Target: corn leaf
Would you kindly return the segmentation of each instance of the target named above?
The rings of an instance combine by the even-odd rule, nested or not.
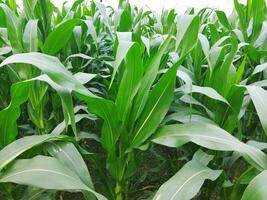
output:
[[[78,176],[72,171],[68,168],[62,164],[56,159],[51,157],[43,156],[37,156],[31,159],[23,159],[15,161],[11,168],[6,171],[0,178],[0,182],[11,182],[19,184],[30,185],[36,187],[47,189],[68,190],[84,190],[90,192],[96,196],[100,200],[106,200],[106,198],[94,191],[84,184]]]
[[[160,187],[153,199],[154,200],[162,200],[166,199],[173,200],[179,199],[188,200],[192,199],[198,192],[206,179],[214,181],[218,178],[222,171],[220,170],[212,170],[206,166],[213,158],[213,157],[199,150],[195,154],[192,160],[188,162],[172,177]]]
[[[263,152],[256,148],[248,145],[241,142],[237,139],[224,130],[216,126],[210,124],[200,123],[190,123],[186,124],[168,125],[160,129],[158,133],[154,136],[152,141],[156,143],[171,147],[179,147],[189,142],[192,142],[209,149],[221,151],[236,151],[242,154],[242,155],[247,161],[258,169],[262,170],[267,168],[267,156]]]

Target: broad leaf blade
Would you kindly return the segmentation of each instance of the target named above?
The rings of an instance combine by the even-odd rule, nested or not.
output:
[[[27,51],[32,52],[36,52],[38,49],[38,20],[29,20],[27,24],[26,25],[25,30],[23,36],[23,41],[24,47]]]
[[[156,53],[151,59],[146,69],[145,75],[143,77],[141,81],[141,85],[137,94],[135,98],[134,103],[133,109],[131,115],[131,122],[133,123],[140,115],[143,110],[148,98],[149,92],[150,89],[157,75],[162,57],[167,49],[171,41],[171,36],[168,36],[164,41],[160,48]]]
[[[131,48],[128,53],[126,57],[125,68],[124,74],[120,84],[116,100],[116,107],[117,105],[119,115],[123,123],[127,122],[127,120],[129,116],[129,112],[131,108],[133,99],[136,94],[138,89],[140,85],[140,81],[142,77],[143,73],[143,67],[141,57],[140,47],[136,42]]]
[[[246,88],[252,100],[255,107],[261,123],[265,132],[266,135],[267,133],[267,91],[261,88],[262,87],[254,86],[246,86]]]
[[[265,170],[255,177],[249,184],[245,190],[241,200],[253,200],[251,199],[259,200],[263,200],[266,198],[267,192],[266,188],[267,188],[266,182],[267,176],[267,170]]]
[[[205,147],[209,149],[223,151],[236,151],[242,154],[243,157],[251,164],[260,170],[267,168],[267,156],[263,152],[256,148],[248,145],[241,142],[237,139],[224,130],[216,126],[210,124],[200,123],[189,123],[187,124],[167,125],[160,129],[158,133],[154,137],[153,142],[167,146],[172,147],[179,147],[188,142],[193,142],[201,146]]]
[[[54,55],[61,49],[66,45],[70,38],[72,34],[72,32],[75,26],[82,23],[82,20],[78,19],[71,19],[61,24],[49,34],[44,44],[43,48],[43,52],[47,54]]]
[[[212,170],[206,166],[210,160],[210,155],[206,154],[202,151],[198,151],[195,155],[192,160],[187,163],[172,177],[160,187],[153,199],[154,200],[166,200],[164,199],[173,200],[178,200],[180,199],[185,200],[189,200],[193,198],[198,192],[206,179],[212,180],[213,181],[218,178],[222,171],[220,170]],[[208,159],[206,163],[202,163],[204,159]],[[211,160],[213,157],[211,155]]]
[[[49,143],[47,144],[48,150],[51,155],[59,160],[62,164],[70,169],[77,174],[84,184],[86,185],[94,191],[94,187],[91,178],[90,174],[84,161],[82,157],[78,151],[72,143],[62,142],[52,142],[54,143]],[[90,193],[86,192],[85,191],[85,196],[89,199],[93,199],[93,197]]]
[[[11,101],[8,107],[0,111],[0,136],[1,134],[0,141],[0,146],[5,146],[11,142],[16,138],[17,134],[17,126],[16,122],[20,115],[21,114],[20,105],[26,101],[27,101],[31,84],[30,82],[18,82],[20,83],[13,84],[11,87]]]
[[[23,48],[21,43],[22,41],[22,32],[20,28],[20,22],[18,18],[12,10],[6,5],[2,3],[1,2],[0,7],[4,12],[6,17],[8,34],[9,39],[13,48],[14,50],[15,48],[15,52],[22,52]]]
[[[65,88],[68,88],[71,92],[71,90],[75,90],[82,93],[86,94],[90,96],[95,96],[86,89],[79,81],[75,79],[72,75],[57,58],[52,56],[47,55],[40,53],[34,52],[32,53],[16,54],[9,57],[4,60],[0,65],[1,68],[5,65],[17,63],[21,63],[30,64],[36,67],[46,74],[56,83]]]
[[[0,171],[8,164],[18,156],[24,152],[35,146],[43,143],[49,141],[55,140],[59,140],[65,137],[65,136],[45,135],[39,136],[35,135],[33,136],[29,136],[19,139],[8,145],[3,149],[0,152]]]
[[[67,190],[84,190],[88,191],[92,193],[100,200],[106,200],[106,198],[92,190],[84,184],[76,174],[62,164],[56,159],[51,157],[41,156],[37,156],[32,159],[23,159],[15,161],[11,168],[6,171],[0,178],[0,182],[11,182],[19,184],[28,185],[32,186],[46,189]]]
[[[131,143],[131,148],[137,147],[143,143],[148,137],[152,135],[166,114],[173,99],[175,83],[176,83],[176,72],[180,64],[179,60],[175,65],[170,68],[161,78],[152,90],[148,98],[147,103],[136,125],[134,132],[134,136]]]

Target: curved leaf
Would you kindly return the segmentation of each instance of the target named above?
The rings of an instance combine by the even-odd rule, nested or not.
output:
[[[72,34],[72,32],[75,26],[82,23],[82,20],[78,19],[71,19],[64,22],[54,29],[48,36],[45,41],[43,48],[43,52],[47,54],[54,55],[62,48],[66,45],[70,38]]]
[[[79,152],[72,143],[62,142],[58,142],[48,143],[47,145],[47,149],[51,155],[59,160],[62,164],[70,169],[78,175],[82,182],[86,185],[91,189],[94,190],[94,187],[91,178],[90,174],[84,161],[82,157]],[[90,193],[86,192],[84,194],[87,198],[85,199],[91,200],[94,198],[93,197]]]
[[[32,52],[36,52],[38,49],[38,20],[29,20],[26,25],[25,30],[23,35],[23,39],[24,47],[27,51]]]
[[[222,170],[212,170],[206,166],[213,157],[201,151],[197,151],[192,160],[188,162],[172,177],[160,187],[153,199],[154,200],[167,200],[165,199],[172,200],[189,200],[193,198],[198,192],[206,179],[214,181],[221,174]]]
[[[5,65],[11,64],[18,63],[30,64],[36,67],[46,74],[56,83],[61,86],[70,90],[70,91],[75,90],[78,92],[89,95],[89,96],[96,97],[96,96],[91,93],[77,80],[72,75],[56,57],[51,56],[40,53],[34,52],[30,53],[16,54],[5,59],[0,65],[1,68]]]
[[[189,87],[184,90],[187,93],[199,93],[209,97],[210,98],[226,103],[228,105],[229,105],[228,101],[222,96],[214,89],[210,87],[204,87],[193,85],[191,86],[187,86]]]
[[[29,95],[29,91],[33,83],[33,81],[37,80],[45,82],[49,84],[52,88],[56,90],[60,97],[62,102],[63,111],[66,123],[66,129],[68,126],[68,121],[70,117],[71,124],[74,133],[77,137],[77,133],[75,123],[73,106],[71,94],[69,90],[60,86],[51,80],[47,75],[43,74],[43,75],[24,81],[13,84],[11,88],[11,100],[10,105],[6,108],[0,111],[0,129],[2,136],[0,139],[0,144],[4,146],[8,144],[14,140],[17,134],[17,128],[16,121],[20,115],[20,105],[28,99]]]
[[[260,170],[267,169],[267,156],[263,152],[256,148],[248,145],[241,142],[237,139],[224,130],[216,126],[210,124],[200,123],[189,123],[187,124],[167,125],[161,128],[158,132],[153,138],[152,141],[156,143],[171,147],[179,147],[188,142],[192,142],[209,149],[223,151],[236,151],[240,153],[247,161],[255,167]]]
[[[267,175],[267,170],[265,170],[255,177],[249,184],[245,190],[241,200],[264,200],[266,199],[267,191],[267,181],[266,183]]]
[[[20,105],[26,101],[28,99],[29,91],[31,83],[29,82],[19,82],[17,83],[12,85],[11,88],[11,101],[8,107],[0,111],[0,147],[5,146],[11,142],[16,138],[17,134],[17,127],[16,122],[19,117],[21,112],[20,109]]]
[[[114,80],[116,74],[122,62],[125,58],[127,54],[133,45],[134,43],[132,41],[124,40],[124,38],[118,36],[118,46],[117,48],[115,61],[113,67],[113,71],[111,80],[110,84],[110,88]]]
[[[15,161],[11,168],[6,171],[0,178],[0,182],[11,182],[19,184],[28,185],[41,188],[55,190],[83,190],[88,191],[95,195],[99,200],[106,200],[105,197],[97,193],[84,184],[77,175],[68,168],[62,164],[56,159],[51,157],[41,156],[37,156],[31,159],[23,159]]]
[[[265,132],[266,135],[267,133],[267,91],[258,86],[245,86],[252,100],[255,107],[261,123]]]
[[[0,151],[0,171],[8,164],[18,156],[24,152],[35,146],[48,141],[54,140],[58,140],[62,139],[67,136],[44,135],[36,136],[38,135],[34,135],[32,136],[27,136],[17,140],[12,143],[8,145]]]

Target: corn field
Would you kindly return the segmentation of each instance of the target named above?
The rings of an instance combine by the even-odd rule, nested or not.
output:
[[[16,0],[0,0],[0,200],[204,200],[267,200],[267,194],[267,13],[266,0],[247,0],[246,6],[234,0],[234,9],[230,17],[218,9],[204,8],[199,11],[190,8],[183,14],[174,10],[163,10],[159,13],[131,5],[128,0],[119,0],[119,7],[107,6],[100,1],[89,1],[77,0],[70,6],[55,7],[50,0],[23,0],[23,6],[18,6]]]

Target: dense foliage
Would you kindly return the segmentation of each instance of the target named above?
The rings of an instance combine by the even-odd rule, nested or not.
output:
[[[267,83],[267,12],[265,0],[247,0],[247,5],[242,5],[237,0],[233,0],[235,9],[229,18],[223,11],[205,8],[197,12],[193,9],[189,9],[182,15],[174,10],[164,10],[160,13],[137,8],[126,1],[120,0],[118,8],[107,7],[99,1],[86,2],[78,0],[71,6],[56,7],[48,0],[23,0],[23,7],[19,8],[15,0],[0,0],[0,181],[0,199],[15,200],[83,199],[114,200],[146,199],[161,200],[214,199],[239,200],[267,200],[267,156],[264,152],[267,148],[266,137],[267,129]]]

